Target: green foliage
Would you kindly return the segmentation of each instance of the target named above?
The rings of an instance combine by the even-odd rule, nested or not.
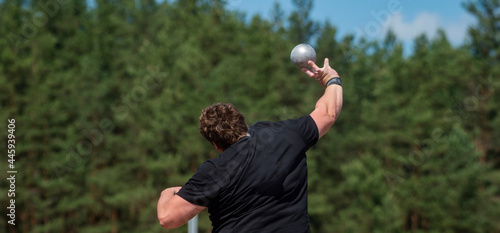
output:
[[[344,109],[332,129],[308,152],[309,178],[309,210],[312,232],[499,232],[500,204],[500,147],[499,81],[498,0],[469,1],[463,5],[480,21],[469,30],[470,42],[459,47],[452,47],[442,30],[433,38],[417,36],[411,56],[403,56],[403,45],[391,31],[383,41],[370,41],[350,35],[339,38],[336,27],[328,22],[321,24],[309,18],[313,1],[294,0],[295,11],[288,16],[275,4],[271,21],[256,15],[247,22],[243,13],[226,9],[227,1],[190,0],[164,1],[143,0],[137,1],[7,1],[0,1],[0,87],[0,129],[6,133],[6,119],[16,119],[16,226],[1,221],[0,228],[8,232],[163,232],[156,218],[156,203],[162,189],[184,184],[202,162],[219,154],[198,133],[198,117],[202,108],[216,102],[232,102],[244,113],[248,124],[261,120],[278,120],[297,117],[311,112],[323,89],[291,64],[288,53],[298,42],[315,44],[319,65],[326,56],[344,80]],[[208,212],[200,213],[200,232],[211,232]],[[7,137],[0,133],[0,148],[6,148]],[[10,199],[4,194],[0,201],[5,208]],[[168,232],[187,232],[186,226]],[[0,191],[5,194],[7,187],[4,179]]]

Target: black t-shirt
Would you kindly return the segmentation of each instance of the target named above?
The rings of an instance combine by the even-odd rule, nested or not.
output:
[[[224,151],[218,158],[208,160],[201,165],[193,176],[180,190],[177,195],[189,202],[198,205],[208,207],[213,228],[213,232],[257,232],[261,233],[266,232],[292,232],[296,233],[309,232],[309,220],[307,210],[307,176],[306,151],[318,141],[318,132],[316,124],[310,116],[306,115],[299,118],[277,122],[258,122],[249,127],[249,136],[244,137]]]

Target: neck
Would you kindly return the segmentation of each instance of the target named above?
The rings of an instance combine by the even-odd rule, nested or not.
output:
[[[245,133],[247,134],[240,135],[236,141],[236,142],[240,140],[241,139],[246,136],[250,136],[249,133]]]

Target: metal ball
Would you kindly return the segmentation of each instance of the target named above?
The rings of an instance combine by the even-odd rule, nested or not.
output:
[[[295,46],[291,52],[290,57],[291,60],[293,64],[300,68],[308,68],[308,70],[311,66],[308,63],[309,60],[312,60],[314,63],[316,60],[316,53],[313,47],[307,44],[300,44],[296,46]]]

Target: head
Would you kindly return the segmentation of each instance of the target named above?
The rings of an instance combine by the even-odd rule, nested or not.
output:
[[[244,120],[244,117],[233,105],[224,103],[217,103],[204,108],[199,118],[199,130],[202,135],[215,146],[217,150],[222,151],[226,150],[230,146],[246,135],[248,131],[248,127]]]

